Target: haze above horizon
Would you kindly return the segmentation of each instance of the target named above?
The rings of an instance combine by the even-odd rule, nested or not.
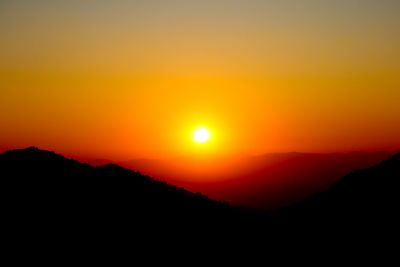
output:
[[[177,0],[127,1],[48,1],[5,0],[0,2],[0,150],[32,146],[55,151],[62,154],[118,160],[133,158],[213,157],[290,151],[327,153],[360,150],[365,151],[394,150],[400,148],[400,12],[400,2],[391,0],[303,1],[216,0],[190,1]],[[200,127],[209,130],[211,137],[207,142],[193,142],[193,132]]]

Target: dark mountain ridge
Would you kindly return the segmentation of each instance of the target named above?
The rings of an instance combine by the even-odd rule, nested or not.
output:
[[[315,194],[296,204],[283,208],[271,213],[275,219],[288,221],[296,219],[298,223],[314,227],[319,230],[321,227],[332,226],[336,229],[339,227],[349,229],[351,226],[354,231],[361,229],[369,228],[368,234],[393,230],[399,221],[398,216],[400,200],[399,188],[400,184],[400,153],[399,153],[373,167],[355,170],[336,182],[327,190],[323,192]]]
[[[356,169],[362,169],[374,166],[396,154],[396,151],[377,151],[370,152],[329,153],[325,154],[296,152],[290,153],[271,153],[253,157],[231,158],[225,158],[207,161],[201,159],[163,160],[136,160],[121,162],[117,165],[142,172],[187,189],[191,191],[198,191],[214,199],[226,201],[236,206],[245,206],[267,211],[297,203],[312,194],[325,191],[335,182]]]
[[[12,229],[24,229],[26,233],[33,229],[43,232],[85,233],[89,232],[96,236],[113,233],[128,234],[153,227],[160,229],[168,226],[180,231],[189,227],[189,233],[213,229],[220,233],[254,235],[265,233],[270,237],[274,235],[307,233],[311,235],[326,234],[338,229],[352,231],[363,226],[383,228],[396,221],[399,205],[400,153],[374,167],[354,171],[335,183],[325,192],[314,195],[299,203],[271,212],[259,212],[237,208],[223,202],[214,201],[199,193],[195,194],[180,188],[113,164],[95,167],[46,151],[35,148],[7,151],[0,155],[0,177],[2,194],[5,200],[5,221],[12,225]]]
[[[149,223],[165,224],[169,221],[175,221],[180,223],[189,222],[209,221],[211,219],[233,219],[252,212],[239,210],[226,203],[214,201],[199,193],[192,193],[181,188],[154,179],[148,176],[111,164],[103,166],[95,167],[46,151],[32,148],[9,151],[0,155],[0,167],[1,187],[6,200],[6,207],[17,225],[30,220],[30,228],[38,222],[36,226],[45,221],[58,221],[54,225],[63,226],[77,223],[79,221],[95,228],[101,225],[125,226]]]

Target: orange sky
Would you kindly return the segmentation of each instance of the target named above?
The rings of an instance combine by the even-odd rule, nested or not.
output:
[[[240,155],[290,151],[319,152],[392,149],[400,147],[400,7],[399,1],[238,1],[178,1],[1,1],[0,6],[0,149],[35,146],[71,155],[119,160],[133,158],[169,158],[191,155]],[[207,127],[213,135],[208,143],[200,145],[193,142],[192,133],[199,126]]]

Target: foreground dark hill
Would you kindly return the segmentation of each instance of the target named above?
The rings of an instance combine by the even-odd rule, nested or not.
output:
[[[175,231],[190,228],[186,233],[193,234],[205,229],[211,229],[231,235],[257,236],[267,232],[268,238],[286,235],[327,236],[338,231],[342,233],[356,232],[367,227],[370,234],[392,229],[397,219],[399,205],[400,153],[373,167],[354,171],[335,183],[325,192],[314,195],[299,203],[273,212],[262,213],[235,208],[226,203],[214,201],[200,194],[195,194],[133,171],[114,165],[110,165],[95,167],[65,158],[52,152],[31,148],[21,150],[8,151],[0,155],[0,173],[1,189],[4,202],[3,217],[17,233],[57,233],[84,234],[88,232],[97,237],[105,235],[136,235],[142,231],[147,234],[150,229],[175,234],[171,229],[164,231],[165,226],[174,227]]]
[[[82,223],[92,224],[94,227],[100,223],[104,225],[133,225],[141,221],[164,224],[170,220],[174,220],[183,223],[193,221],[206,221],[211,218],[216,219],[236,218],[241,212],[225,203],[214,201],[200,194],[195,194],[169,184],[155,180],[148,176],[114,165],[95,167],[65,158],[52,152],[40,150],[33,148],[10,151],[0,154],[0,168],[1,186],[8,211],[13,215],[9,218],[15,218],[17,223],[30,222],[60,222],[64,225]]]
[[[398,216],[400,209],[400,152],[392,157],[371,168],[363,169],[359,169],[352,172],[333,184],[327,191],[310,196],[305,200],[297,204],[284,208],[272,213],[275,219],[288,221],[295,220],[302,225],[315,226],[315,229],[323,228],[327,232],[327,226],[337,229],[338,227],[355,230],[369,228],[365,234],[377,233],[395,230],[399,221]]]
[[[200,192],[214,199],[226,201],[234,205],[251,207],[262,210],[271,210],[296,203],[315,193],[325,191],[335,182],[356,169],[364,169],[374,166],[396,154],[396,151],[380,151],[376,152],[357,152],[324,154],[302,153],[283,153],[267,154],[255,157],[229,158],[210,160],[188,159],[184,158],[170,161],[156,160],[136,160],[117,163],[121,166],[149,174],[153,177],[158,177],[169,183],[183,187],[191,191]]]

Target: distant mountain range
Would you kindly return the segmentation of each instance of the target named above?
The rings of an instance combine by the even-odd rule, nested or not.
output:
[[[250,207],[261,210],[271,210],[299,202],[310,195],[327,190],[331,185],[345,175],[357,169],[369,168],[395,155],[399,151],[382,151],[378,152],[358,152],[325,154],[307,153],[273,153],[255,157],[246,157],[204,161],[192,158],[172,160],[148,160],[144,159],[116,162],[120,166],[141,172],[195,192],[200,192],[214,199],[228,202],[238,206]],[[104,159],[100,163],[105,163]]]
[[[400,181],[400,152],[392,157],[370,168],[356,170],[343,177],[324,192],[318,193],[310,196],[303,201],[287,207],[278,210],[271,213],[286,220],[290,218],[297,218],[298,221],[308,223],[312,221],[321,225],[340,225],[360,227],[366,225],[375,227],[382,226],[392,229],[390,226],[397,226],[398,218],[398,213],[400,209],[400,195],[399,191]],[[369,231],[374,232],[371,228]],[[378,229],[381,231],[385,229]]]
[[[232,206],[227,203],[212,200],[199,193],[193,193],[134,171],[115,165],[108,165],[95,167],[75,161],[49,151],[33,148],[9,151],[0,155],[0,171],[2,195],[4,199],[3,221],[9,224],[12,229],[16,228],[24,233],[57,232],[62,230],[63,234],[83,233],[87,231],[96,236],[115,232],[120,234],[154,227],[162,229],[168,225],[191,227],[191,231],[197,231],[201,228],[225,229],[226,233],[248,229],[244,232],[259,233],[265,231],[276,234],[291,231],[303,232],[318,231],[328,231],[328,229],[337,229],[338,225],[345,228],[364,225],[371,227],[387,227],[396,221],[399,205],[400,153],[377,165],[367,169],[353,171],[335,183],[325,192],[315,194],[296,204],[270,212],[261,212]]]

